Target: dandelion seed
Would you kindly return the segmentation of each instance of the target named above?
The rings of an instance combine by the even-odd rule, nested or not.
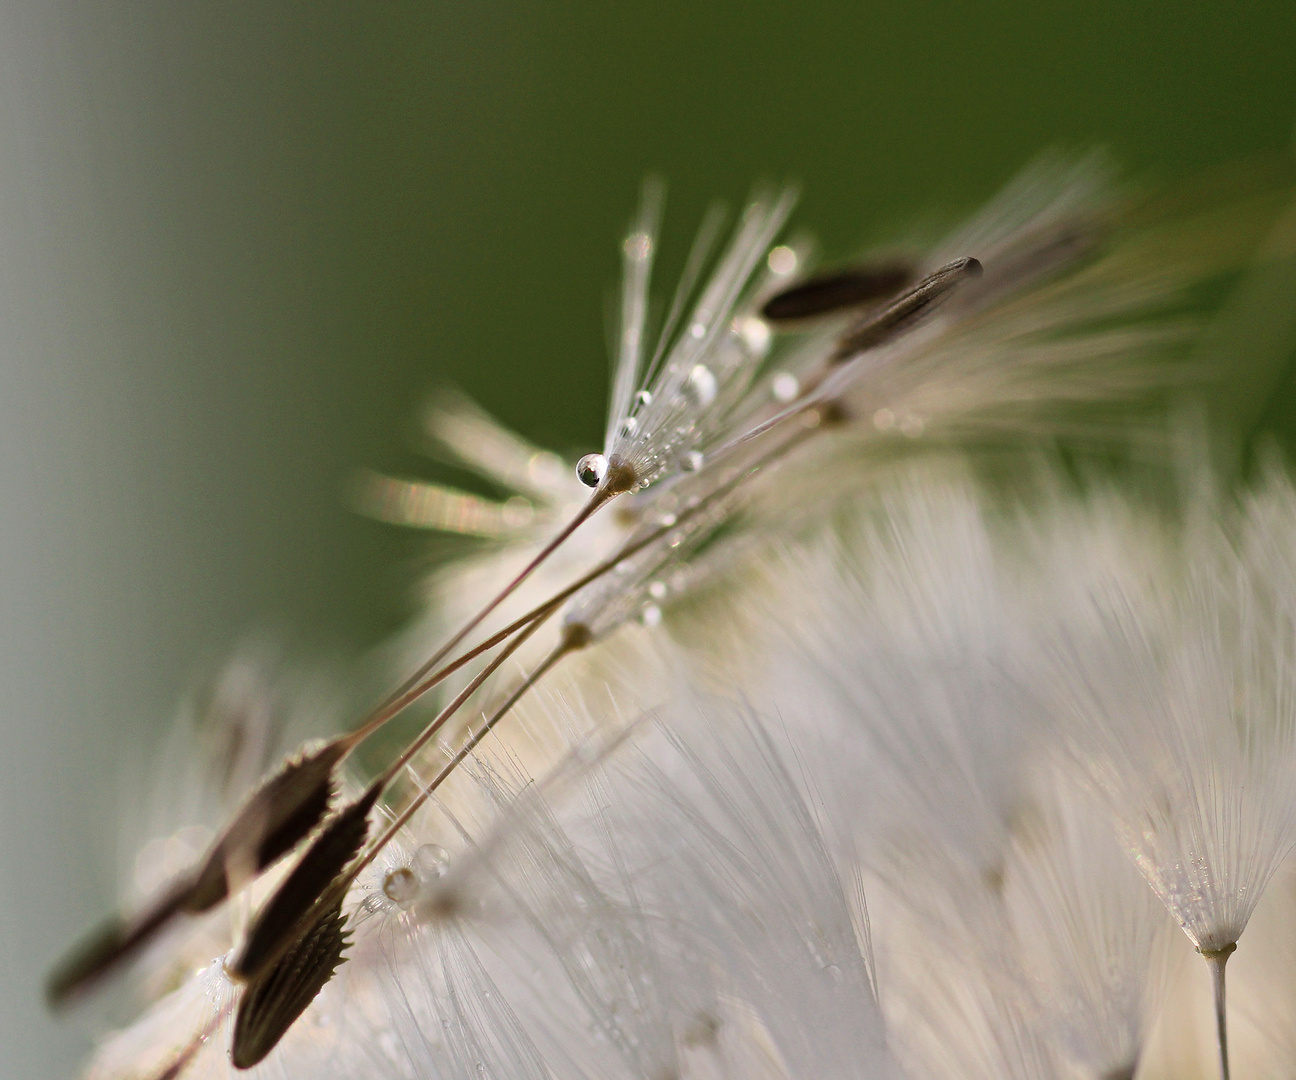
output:
[[[1240,560],[1232,536],[1246,535],[1250,521],[1216,505],[1197,527],[1188,529],[1176,557],[1177,582],[1171,595],[1151,595],[1116,564],[1092,568],[1090,623],[1059,638],[1058,674],[1075,754],[1109,802],[1129,850],[1143,875],[1207,962],[1214,992],[1222,1075],[1229,1075],[1224,1004],[1224,969],[1269,879],[1296,842],[1296,629],[1288,607],[1278,612],[1267,598],[1294,595],[1289,563],[1267,559],[1259,547],[1247,544],[1248,561]],[[1290,511],[1291,493],[1275,486],[1276,504]],[[1256,502],[1247,511],[1272,522],[1273,503],[1259,511]]]

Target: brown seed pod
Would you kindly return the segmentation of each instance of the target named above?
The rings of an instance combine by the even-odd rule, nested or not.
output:
[[[369,828],[368,815],[380,794],[383,786],[379,779],[359,799],[335,814],[308,848],[297,865],[258,914],[237,957],[229,967],[231,976],[246,981],[258,979],[318,917],[312,910],[333,885],[344,886],[343,872],[359,853],[367,837]]]
[[[239,1069],[251,1068],[265,1058],[333,975],[341,961],[348,942],[340,899],[322,917],[312,922],[310,928],[257,979],[250,984],[239,1005],[235,1020],[231,1052],[232,1063]]]
[[[982,274],[982,265],[976,258],[964,257],[942,267],[929,275],[882,310],[868,315],[841,337],[830,360],[834,362],[844,361],[866,350],[883,344],[895,335],[906,329],[941,300],[959,283]]]
[[[199,868],[174,880],[165,890],[133,916],[111,918],[69,952],[50,974],[45,989],[51,1007],[67,1003],[137,952],[180,913],[198,914],[212,909],[229,895],[231,869],[238,876],[254,877],[297,845],[320,822],[336,791],[334,768],[348,748],[341,739],[306,747],[279,767],[249,798],[209,850]]]
[[[915,275],[912,265],[898,261],[854,266],[814,276],[777,293],[766,301],[760,309],[761,316],[772,323],[791,322],[834,314],[891,297],[910,282]]]

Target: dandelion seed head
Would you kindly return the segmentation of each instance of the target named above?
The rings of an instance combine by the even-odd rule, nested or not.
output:
[[[103,1044],[89,1076],[228,1076],[246,1003],[260,1001],[267,1074],[458,1079],[600,1076],[677,1080],[711,1077],[1115,1078],[1144,1067],[1175,921],[1206,952],[1234,944],[1296,837],[1296,557],[1296,496],[1278,468],[1233,500],[1208,469],[1184,482],[1182,507],[1126,484],[1079,481],[1032,440],[1111,438],[1106,418],[1174,379],[1196,325],[1172,315],[1192,284],[1239,256],[1173,258],[1130,225],[1100,161],[1051,158],[1027,172],[985,210],[925,253],[809,276],[810,246],[778,242],[792,198],[757,194],[728,236],[709,214],[659,328],[648,314],[662,190],[651,182],[624,243],[621,320],[604,448],[571,465],[507,432],[466,402],[447,398],[423,416],[428,441],[502,491],[498,501],[415,480],[364,477],[356,501],[382,519],[460,535],[466,555],[429,580],[426,615],[383,658],[408,675],[587,508],[617,494],[616,510],[592,515],[489,614],[503,626],[529,610],[549,617],[470,695],[489,651],[445,680],[442,702],[463,694],[463,708],[399,763],[369,823],[382,835],[333,893],[336,977],[301,961],[308,982],[230,981],[244,947],[223,910],[183,925],[137,1026]],[[283,749],[268,737],[194,787],[211,812],[174,816],[136,861],[136,874],[164,884],[200,853]],[[259,876],[228,910],[255,915],[306,860],[298,854]],[[365,789],[351,763],[331,775],[349,808]],[[1034,454],[1026,465],[977,452],[1001,441]],[[230,692],[257,720],[267,723],[263,694]],[[1190,214],[1164,227],[1196,239]]]

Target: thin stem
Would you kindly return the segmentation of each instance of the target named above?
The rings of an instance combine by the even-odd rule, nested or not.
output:
[[[354,868],[349,876],[353,880],[412,817],[423,804],[476,748],[497,723],[507,715],[517,703],[562,657],[583,647],[586,639],[577,635],[566,635],[549,654],[509,695],[476,732],[471,735],[431,781],[424,786],[410,803],[393,821]]]
[[[449,720],[477,689],[527,640],[540,628],[552,612],[552,607],[549,613],[536,619],[504,647],[496,657],[455,696],[384,771],[379,778],[383,786],[387,785]]]
[[[300,941],[308,926],[315,925],[343,897],[350,886],[408,819],[413,809],[408,809],[377,841],[366,847],[360,858],[318,893],[277,938],[278,947],[252,965],[248,965],[247,945],[233,969],[240,977],[245,978],[263,970],[295,941]],[[545,621],[542,617],[514,638],[437,716],[396,760],[372,781],[360,799],[350,805],[350,809],[363,804],[371,805],[391,783],[409,761],[467,700]],[[293,880],[291,874],[271,899],[262,913],[273,906]],[[549,659],[529,681],[533,682],[554,661]],[[425,794],[415,800],[414,809],[426,798]],[[309,849],[304,859],[309,859],[313,849]],[[509,699],[511,704],[520,694]],[[565,645],[571,638],[564,638]]]
[[[671,525],[660,527],[631,542],[543,602],[419,682],[414,679],[430,670],[484,615],[474,619],[467,630],[443,647],[355,730],[339,737],[349,751],[431,689],[477,657],[529,624],[549,615],[564,602],[589,584],[605,575],[626,559],[634,556],[731,492],[752,476],[803,441],[816,427],[802,429],[701,499],[697,504],[680,511]],[[562,535],[570,535],[575,525],[569,525]]]
[[[357,745],[444,678],[490,645],[479,646],[477,651],[456,661],[429,679],[424,677],[474,630],[568,539],[574,532],[600,508],[620,492],[612,486],[600,485],[582,508],[504,588],[383,701],[356,730],[344,736],[349,748]],[[496,642],[509,635],[504,634],[492,639]]]
[[[433,793],[473,751],[493,728],[540,679],[564,656],[589,644],[585,633],[570,627],[558,644],[508,697],[395,819],[346,876],[347,884],[355,879]],[[565,598],[678,525],[687,515],[681,514],[672,526],[654,530],[648,537],[624,548],[616,555],[499,633],[503,635],[517,630],[530,619],[530,624],[446,709],[385,772],[383,782],[387,784],[466,698],[474,690],[553,613]],[[817,428],[804,428],[752,464],[750,468],[719,487],[687,513],[696,513],[704,504],[722,496],[781,454],[788,452]]]
[[[1225,990],[1225,964],[1236,948],[1235,942],[1217,950],[1199,950],[1207,963],[1211,977],[1215,1011],[1221,1080],[1230,1080],[1227,1036]]]

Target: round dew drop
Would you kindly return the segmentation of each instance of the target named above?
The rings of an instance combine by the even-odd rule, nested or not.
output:
[[[800,392],[799,382],[796,376],[788,372],[780,372],[774,376],[771,382],[771,394],[776,402],[786,404],[795,400]]]
[[[576,470],[578,479],[586,486],[592,488],[597,487],[607,473],[608,465],[607,457],[598,453],[584,455],[577,463]]]
[[[753,357],[762,359],[768,354],[772,340],[772,334],[769,324],[764,320],[755,316],[735,320],[734,329],[741,339],[747,350]]]
[[[418,895],[419,887],[417,877],[409,867],[402,866],[389,870],[383,880],[383,892],[389,899],[403,909],[412,905]]]
[[[438,845],[430,843],[421,846],[414,852],[414,861],[423,879],[439,878],[445,875],[449,862],[449,856],[446,850]]]
[[[653,398],[651,393],[647,390],[639,390],[635,396],[635,400],[640,407],[645,407],[651,404]]]
[[[697,450],[692,450],[687,452],[682,456],[680,464],[682,469],[686,472],[695,472],[700,470],[704,463],[704,456],[702,452]]]
[[[799,259],[795,250],[785,245],[780,245],[771,249],[767,257],[767,264],[771,272],[781,277],[789,275],[797,269]]]
[[[688,376],[682,389],[685,396],[690,403],[700,408],[708,407],[715,399],[719,390],[715,376],[707,366],[699,364],[693,367]]]
[[[639,423],[635,417],[631,416],[625,418],[620,427],[621,434],[625,437],[631,437],[638,431]]]
[[[626,257],[635,262],[641,262],[645,260],[651,255],[653,244],[651,236],[642,232],[635,232],[626,237],[623,243],[623,251]]]

